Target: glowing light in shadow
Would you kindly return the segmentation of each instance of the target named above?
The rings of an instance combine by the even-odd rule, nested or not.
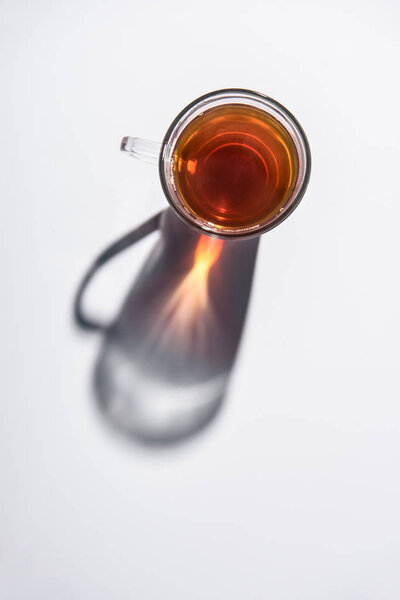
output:
[[[209,301],[208,282],[210,271],[220,255],[224,241],[201,235],[195,249],[193,266],[170,295],[161,311],[159,318],[155,322],[151,336],[154,344],[157,335],[157,345],[163,345],[169,343],[178,343],[182,349],[192,343],[194,338],[198,341],[204,335],[213,318],[213,311]]]

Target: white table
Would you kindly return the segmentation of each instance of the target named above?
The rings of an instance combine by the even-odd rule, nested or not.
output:
[[[1,338],[2,387],[1,422],[0,596],[4,599],[110,600],[265,599],[283,600],[392,599],[399,597],[399,372],[399,123],[398,46],[399,6],[394,2],[254,2],[110,2],[6,2],[2,3],[1,186]],[[297,116],[308,134],[313,156],[311,184],[301,205],[285,223],[262,238],[245,334],[223,412],[208,430],[179,448],[155,451],[132,445],[112,434],[98,416],[90,394],[91,371],[99,350],[100,338],[81,335],[72,327],[71,304],[78,280],[91,258],[109,242],[165,205],[155,169],[120,155],[118,145],[123,134],[160,140],[173,118],[189,101],[210,90],[233,86],[253,89],[275,97]],[[107,314],[114,312],[152,243],[150,239],[104,272],[87,301]]]

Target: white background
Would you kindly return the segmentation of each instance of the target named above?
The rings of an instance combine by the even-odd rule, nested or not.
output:
[[[1,310],[1,393],[0,593],[1,599],[112,600],[263,599],[270,600],[394,600],[400,596],[399,377],[399,83],[399,4],[394,1],[171,1],[3,1],[1,9]],[[206,432],[177,449],[150,452],[112,436],[95,412],[90,393],[91,371],[99,349],[100,338],[78,334],[72,325],[71,303],[76,285],[89,260],[107,243],[165,205],[155,169],[119,154],[120,137],[130,134],[160,140],[177,112],[198,95],[224,87],[245,87],[268,94],[287,106],[301,122],[309,138],[314,162],[311,180],[305,199],[289,220],[262,238],[246,330],[223,413]],[[90,299],[106,313],[116,308],[153,240],[149,240],[110,267]]]

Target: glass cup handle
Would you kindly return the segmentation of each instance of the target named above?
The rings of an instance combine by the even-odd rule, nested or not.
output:
[[[120,148],[122,152],[151,164],[158,164],[161,147],[160,143],[136,137],[131,137],[127,136],[122,139]]]

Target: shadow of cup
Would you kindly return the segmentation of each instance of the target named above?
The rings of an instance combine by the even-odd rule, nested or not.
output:
[[[148,444],[165,444],[177,442],[193,435],[211,421],[221,407],[239,344],[247,310],[259,238],[237,241],[224,241],[200,234],[183,223],[170,208],[161,213],[158,223],[159,237],[133,285],[118,315],[110,326],[104,329],[104,339],[95,368],[94,381],[96,400],[106,420],[122,433]]]

